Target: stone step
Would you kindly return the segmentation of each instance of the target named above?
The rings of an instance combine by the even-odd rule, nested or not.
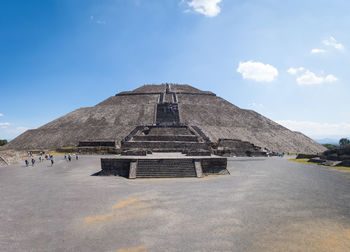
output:
[[[138,172],[147,171],[152,171],[167,172],[171,172],[175,171],[173,172],[184,171],[191,171],[193,168],[194,167],[179,168],[170,169],[166,167],[157,167],[157,168],[150,166],[149,167],[145,166],[146,167],[138,167]]]
[[[138,160],[137,168],[136,173],[136,177],[140,178],[143,177],[157,177],[161,178],[172,177],[196,177],[196,174],[193,159],[145,159],[143,160]]]
[[[195,142],[199,142],[198,137],[194,135],[152,135],[137,135],[133,137],[132,141],[138,142],[141,141],[178,141]]]
[[[151,170],[147,171],[137,171],[137,175],[147,174],[146,175],[153,173],[152,174],[158,173],[156,174],[175,174],[173,175],[180,174],[188,174],[192,175],[193,173],[193,171],[188,171],[190,170],[186,171],[156,171]]]
[[[166,126],[168,127],[162,126],[152,126],[154,127],[150,127],[148,134],[149,135],[171,135],[175,136],[180,135],[194,135],[190,129],[186,126]]]
[[[147,176],[137,176],[137,178],[177,178],[192,177],[197,177],[193,175],[183,176],[184,175],[178,176],[173,176],[167,175],[169,176],[163,175],[159,175],[153,174],[155,175]]]
[[[151,149],[149,150],[158,149],[175,149],[179,150],[190,149],[194,150],[198,149],[209,150],[209,146],[205,143],[196,142],[170,141],[165,142],[159,141],[144,141],[140,142],[123,142],[121,146],[123,150],[124,149]]]

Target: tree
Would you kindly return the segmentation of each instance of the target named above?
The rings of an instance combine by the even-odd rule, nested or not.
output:
[[[0,139],[0,146],[2,146],[8,143],[9,142],[5,139]]]
[[[339,141],[339,145],[342,145],[340,146],[350,144],[350,140],[346,138],[341,138]]]

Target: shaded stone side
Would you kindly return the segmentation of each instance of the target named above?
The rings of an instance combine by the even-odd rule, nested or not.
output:
[[[115,141],[80,141],[78,145],[78,147],[95,147],[102,146],[111,147],[115,147]]]
[[[124,149],[136,149],[140,148],[153,150],[158,149],[172,149],[180,151],[182,150],[189,149],[199,149],[208,150],[209,146],[205,143],[185,142],[172,142],[152,141],[145,141],[143,142],[123,142],[121,147]]]
[[[131,159],[120,159],[106,158],[102,158],[101,161],[101,165],[102,171],[97,175],[106,175],[104,176],[110,175],[119,176],[127,178],[129,178],[130,170],[130,165]]]
[[[196,136],[194,135],[159,135],[160,136],[152,135],[146,135],[148,136],[142,135],[138,135],[133,137],[133,141],[183,141],[194,142],[198,142],[198,140]]]
[[[255,157],[260,156],[266,156],[266,151],[263,150],[259,147],[254,145],[254,144],[236,139],[219,139],[218,143],[217,144],[217,150],[214,152],[218,155],[223,156],[251,156]]]
[[[311,139],[300,133],[291,131],[271,120],[253,111],[241,109],[219,97],[215,96],[183,95],[178,95],[179,101],[179,107],[181,122],[187,125],[194,125],[199,127],[211,141],[216,142],[221,138],[238,139],[242,141],[246,141],[258,146],[277,152],[308,153],[316,153],[325,151],[325,147],[317,143]]]
[[[201,159],[201,161],[202,171],[204,175],[220,174],[222,175],[229,174],[229,173],[227,169],[227,159],[225,158],[210,158],[206,159]]]
[[[300,158],[304,157],[306,158],[310,158],[309,162],[317,163],[320,164],[328,166],[341,166],[350,167],[350,145],[343,145],[345,146],[341,146],[334,149],[328,150],[316,156],[304,155],[298,155],[297,159]]]

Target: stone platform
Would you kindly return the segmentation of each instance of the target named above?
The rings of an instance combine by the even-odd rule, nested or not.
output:
[[[101,158],[101,166],[102,170],[96,175],[108,176],[109,175],[120,176],[131,179],[138,178],[168,178],[191,177],[197,177],[199,178],[208,175],[222,175],[229,174],[227,167],[227,158],[220,157],[211,155],[212,156],[187,156],[181,153],[157,153],[145,156],[133,156],[128,158],[118,155],[112,158]]]

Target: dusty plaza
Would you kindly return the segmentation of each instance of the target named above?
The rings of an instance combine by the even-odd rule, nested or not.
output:
[[[252,110],[242,109],[208,91],[203,91],[187,85],[165,83],[160,85],[144,85],[135,90],[118,93],[92,107],[80,108],[36,129],[28,130],[0,148],[0,251],[93,251],[130,252],[160,251],[350,251],[350,144],[330,150],[300,132],[292,131]]]
[[[100,156],[81,156],[79,160],[68,162],[61,156],[55,156],[55,165],[51,167],[48,160],[34,166],[14,165],[0,168],[0,220],[0,243],[1,251],[253,251],[349,251],[350,245],[350,172],[291,162],[285,158],[228,158],[229,176],[210,176],[203,178],[147,179],[132,180],[114,176],[90,176],[100,169]]]

